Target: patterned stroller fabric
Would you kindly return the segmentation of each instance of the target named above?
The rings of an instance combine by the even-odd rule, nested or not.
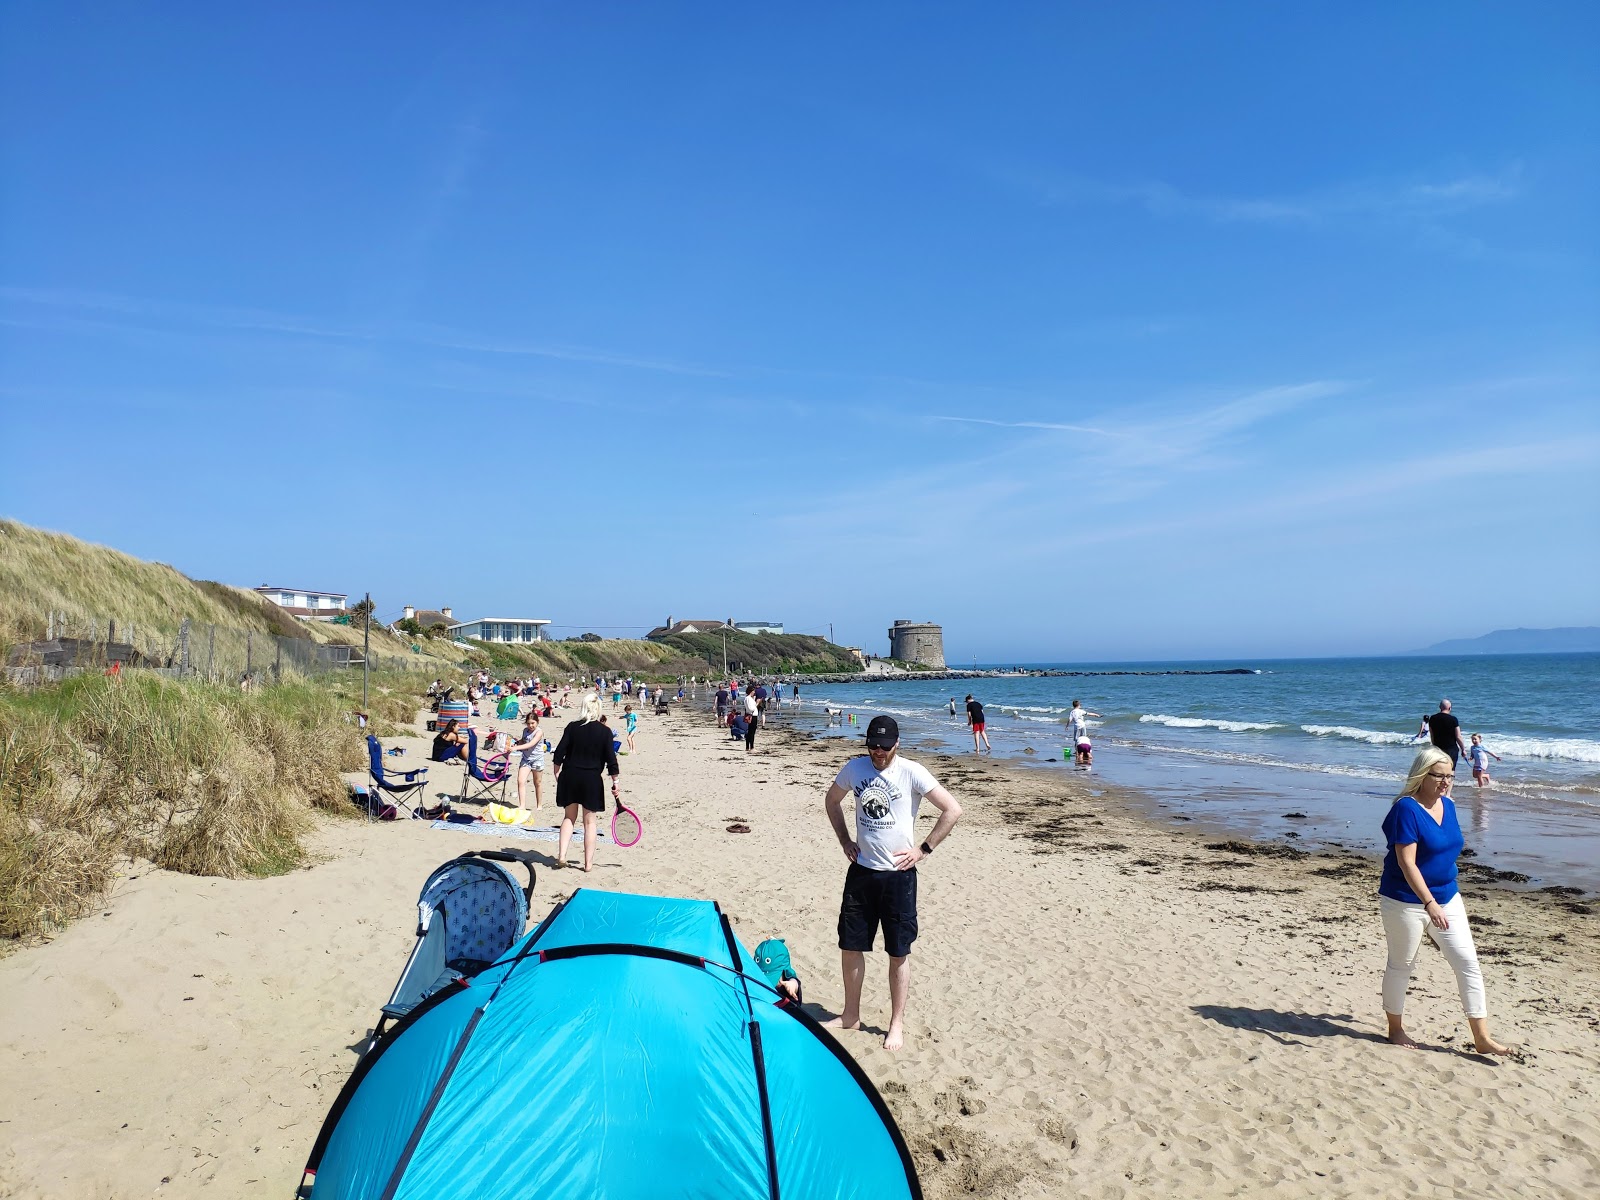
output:
[[[532,855],[519,851],[495,850],[466,853],[438,868],[427,878],[418,901],[417,940],[373,1035],[374,1044],[382,1034],[388,1020],[402,1018],[423,1001],[460,978],[474,976],[496,960],[522,935],[528,917],[528,903],[534,884]],[[525,889],[502,863],[519,863],[528,870],[529,882]]]
[[[527,901],[521,887],[506,866],[478,859],[457,859],[436,870],[425,885],[418,902],[420,927],[425,931],[436,916],[442,916],[445,922],[444,956],[447,965],[458,970],[476,970],[498,958],[522,933],[527,921]]]

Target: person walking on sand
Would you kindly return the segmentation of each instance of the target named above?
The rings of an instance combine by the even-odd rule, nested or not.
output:
[[[1493,757],[1497,763],[1502,761],[1500,757],[1487,749],[1482,743],[1482,734],[1474,733],[1471,738],[1471,744],[1469,755],[1473,777],[1479,789],[1492,782],[1487,765],[1487,759]]]
[[[524,728],[519,739],[507,746],[507,753],[520,753],[516,782],[518,808],[526,808],[526,786],[531,776],[534,794],[534,808],[540,807],[542,800],[542,779],[545,768],[544,755],[544,738],[537,709],[531,705],[524,719]]]
[[[983,707],[972,695],[967,694],[965,704],[967,716],[974,740],[974,753],[980,752],[980,743],[982,749],[992,751],[986,732],[986,725]]]
[[[866,736],[867,755],[850,758],[837,775],[825,796],[824,808],[848,863],[838,924],[844,995],[843,1012],[824,1024],[835,1029],[859,1029],[866,953],[872,950],[880,924],[889,961],[890,1023],[882,1045],[893,1052],[904,1046],[904,1018],[909,993],[911,944],[919,934],[917,910],[917,866],[947,838],[963,813],[961,807],[920,762],[898,758],[898,726],[891,716],[877,716],[870,722]],[[919,846],[914,827],[920,802],[924,798],[938,810],[937,822]],[[848,795],[854,798],[854,838],[846,823],[841,804]]]
[[[745,734],[745,748],[747,752],[753,751],[760,717],[760,703],[752,692],[746,691],[742,703],[742,711],[746,725]]]
[[[1441,699],[1438,712],[1423,717],[1417,737],[1428,736],[1432,745],[1449,755],[1453,768],[1458,765],[1460,757],[1467,751],[1459,720],[1452,713],[1452,702],[1448,699]]]
[[[1404,782],[1402,794],[1394,801],[1382,824],[1388,845],[1378,890],[1380,911],[1387,944],[1387,960],[1381,987],[1389,1042],[1411,1049],[1419,1046],[1404,1030],[1402,1016],[1407,988],[1426,933],[1439,948],[1454,971],[1475,1049],[1481,1054],[1511,1055],[1515,1050],[1495,1041],[1489,1033],[1484,985],[1466,910],[1459,892],[1456,862],[1465,844],[1450,791],[1455,773],[1448,754],[1434,746],[1419,751]]]
[[[582,696],[580,719],[567,725],[552,757],[557,788],[556,805],[564,809],[558,836],[557,867],[565,867],[575,825],[582,811],[584,872],[593,868],[598,816],[606,808],[601,774],[603,770],[610,774],[613,800],[619,796],[618,778],[620,771],[610,728],[601,718],[601,698],[597,692]]]
[[[636,750],[635,737],[639,715],[634,711],[634,706],[630,703],[624,707],[626,745],[630,754]]]

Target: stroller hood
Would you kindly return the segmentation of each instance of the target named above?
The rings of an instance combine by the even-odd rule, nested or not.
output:
[[[307,1167],[311,1200],[568,1197],[627,1200],[709,1197],[749,1200],[921,1197],[907,1148],[880,1096],[848,1055],[808,1016],[775,994],[715,903],[579,890],[485,971],[428,999],[401,1022],[357,1068],[329,1114]]]

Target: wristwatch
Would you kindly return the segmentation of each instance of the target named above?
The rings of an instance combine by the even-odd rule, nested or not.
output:
[[[920,846],[921,853],[925,856],[930,856],[933,852],[933,848],[929,845],[927,841],[923,841]]]

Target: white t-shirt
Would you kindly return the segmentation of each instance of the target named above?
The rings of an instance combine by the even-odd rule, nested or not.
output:
[[[756,716],[759,711],[758,700],[750,693],[746,693],[743,699],[744,712],[749,716]]]
[[[1080,707],[1069,710],[1066,722],[1070,733],[1077,737],[1081,737],[1087,733],[1088,719],[1086,711]]]
[[[876,771],[869,756],[863,755],[848,761],[836,776],[835,784],[851,792],[855,799],[855,838],[858,848],[857,862],[864,867],[876,870],[896,870],[893,854],[916,846],[915,821],[922,797],[940,785],[922,764],[897,755],[883,772]]]

